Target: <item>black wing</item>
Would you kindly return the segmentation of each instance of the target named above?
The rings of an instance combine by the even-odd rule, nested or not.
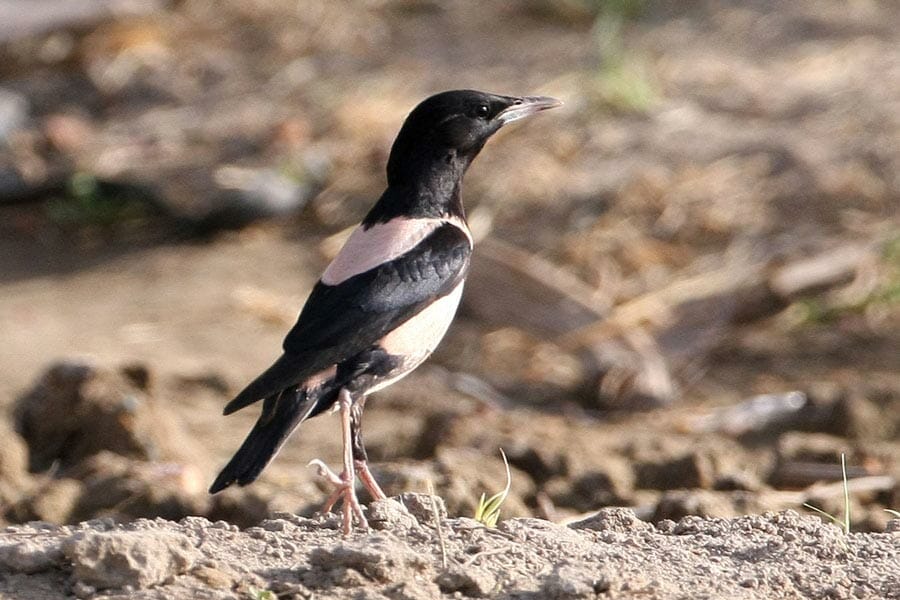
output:
[[[422,310],[436,298],[448,294],[465,275],[471,253],[471,246],[468,236],[456,226],[448,223],[439,227],[410,251],[389,262],[354,276],[334,286],[317,283],[310,295],[295,324],[284,340],[284,354],[225,407],[226,415],[258,400],[300,383],[310,376],[355,355],[369,347],[389,332]]]

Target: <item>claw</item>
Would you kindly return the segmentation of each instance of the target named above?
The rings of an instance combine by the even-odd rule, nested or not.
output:
[[[354,515],[360,528],[368,530],[368,523],[355,491],[355,479],[352,472],[343,472],[339,475],[336,474],[321,461],[317,459],[310,464],[316,467],[319,475],[335,488],[324,504],[321,513],[329,513],[338,501],[342,499],[342,531],[346,536],[352,531],[352,523]]]
[[[333,485],[338,486],[342,485],[343,481],[342,478],[333,471],[320,459],[313,459],[308,463],[307,467],[314,467],[316,470],[317,476],[326,480]]]
[[[323,461],[316,459],[310,461],[309,466],[316,468],[318,475],[324,479],[335,488],[326,501],[322,509],[323,513],[330,512],[338,500],[342,500],[342,530],[345,535],[349,535],[352,529],[354,515],[361,529],[368,529],[368,524],[355,492],[355,468],[352,456],[350,410],[352,406],[352,398],[347,390],[342,390],[339,395],[339,404],[342,424],[343,444],[343,470],[339,475],[334,473]],[[366,475],[371,479],[371,475],[366,467],[365,474],[361,473],[361,478],[366,486],[370,487]]]

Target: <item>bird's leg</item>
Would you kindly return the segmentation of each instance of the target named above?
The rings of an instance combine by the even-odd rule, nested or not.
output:
[[[309,464],[316,466],[319,474],[333,485],[335,489],[326,502],[322,510],[323,514],[329,512],[338,500],[343,499],[342,511],[344,535],[348,535],[352,529],[352,519],[355,515],[362,529],[367,529],[368,525],[355,492],[355,477],[351,430],[351,414],[354,400],[346,389],[341,389],[338,400],[341,418],[343,449],[343,470],[340,475],[336,475],[320,460],[313,461]]]
[[[352,445],[352,452],[354,465],[357,475],[374,500],[382,500],[388,498],[373,476],[368,466],[367,455],[363,442],[361,432],[361,421],[362,413],[365,403],[365,396],[364,396],[351,407],[350,426]]]

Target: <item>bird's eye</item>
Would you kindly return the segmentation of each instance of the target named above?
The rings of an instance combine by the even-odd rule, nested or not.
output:
[[[487,118],[490,112],[488,105],[484,104],[480,104],[476,109],[476,115],[481,118]]]

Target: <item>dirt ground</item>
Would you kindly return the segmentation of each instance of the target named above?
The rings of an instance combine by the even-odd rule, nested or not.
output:
[[[375,532],[342,537],[337,518],[314,520],[283,514],[243,531],[225,522],[189,517],[180,522],[139,520],[120,527],[105,519],[66,527],[36,524],[10,528],[6,537],[16,543],[0,550],[0,562],[17,573],[0,580],[0,593],[20,594],[24,584],[31,585],[29,599],[80,598],[317,598],[416,599],[468,597],[573,599],[580,598],[900,598],[897,552],[900,532],[845,535],[816,518],[789,512],[725,519],[688,518],[651,525],[638,519],[628,509],[604,509],[589,519],[565,527],[538,519],[509,519],[493,530],[467,518],[447,519],[441,504],[429,496],[409,494],[398,500],[380,501],[369,507]]]
[[[900,598],[900,534],[887,509],[900,510],[900,6],[887,0],[782,2],[483,2],[384,1],[380,2],[146,2],[117,13],[119,3],[81,2],[79,11],[45,0],[29,14],[0,1],[0,95],[0,408],[4,410],[0,470],[0,597],[53,597],[281,597],[593,597]],[[303,299],[340,242],[382,190],[387,150],[406,112],[430,92],[461,87],[560,97],[566,106],[504,131],[486,147],[466,178],[464,198],[479,241],[461,312],[437,354],[409,378],[374,396],[365,409],[366,443],[376,476],[390,495],[433,490],[446,504],[444,553],[421,496],[407,496],[414,520],[385,505],[378,533],[341,540],[331,519],[310,520],[327,493],[307,464],[314,457],[338,464],[338,422],[328,415],[305,423],[255,485],[210,497],[204,491],[256,419],[254,407],[222,418],[224,402],[274,359]],[[479,496],[504,488],[503,448],[511,463],[511,492],[496,530],[469,521]],[[101,563],[135,563],[104,551],[133,543],[161,550],[144,570],[116,579]],[[852,534],[846,536],[803,503],[843,518],[842,454],[847,462]],[[90,545],[92,531],[125,536]]]

